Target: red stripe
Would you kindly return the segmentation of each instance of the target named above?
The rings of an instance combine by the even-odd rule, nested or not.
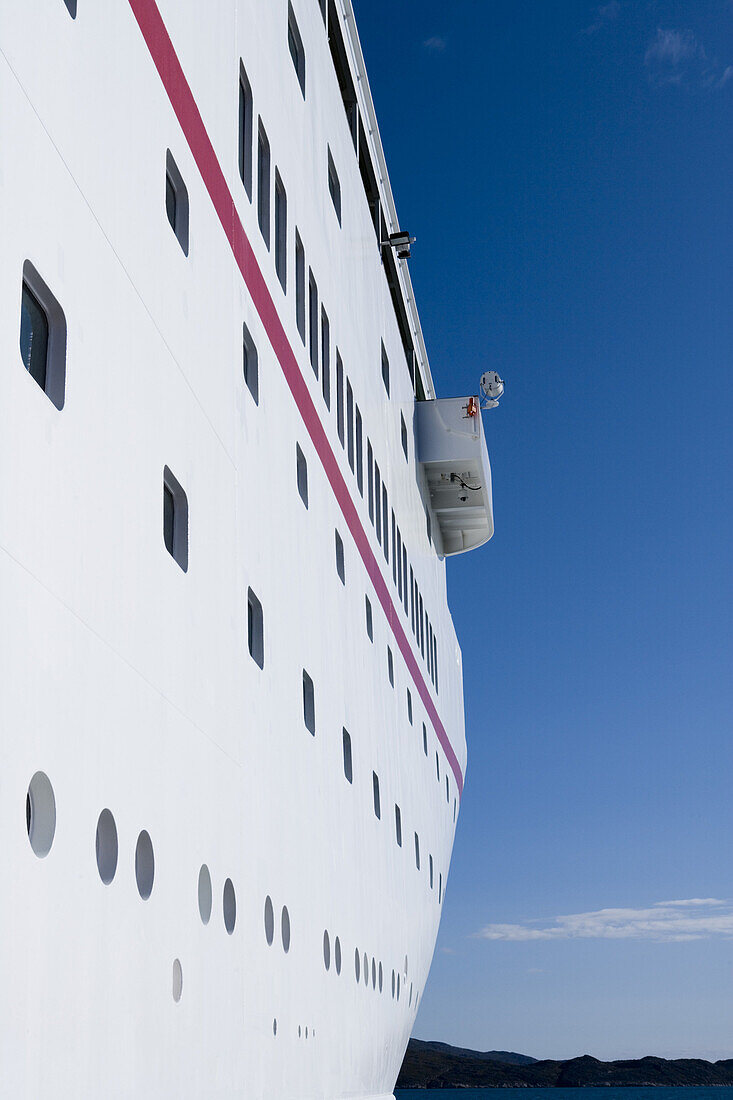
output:
[[[463,778],[458,760],[441,721],[404,630],[342,474],[260,268],[236,210],[235,204],[202,119],[155,0],[128,0],[232,250],[234,257],[337,500],[398,645],[454,774],[460,796],[463,786]]]

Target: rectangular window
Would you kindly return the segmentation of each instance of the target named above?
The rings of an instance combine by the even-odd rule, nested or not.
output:
[[[304,455],[299,445],[296,444],[296,475],[298,492],[306,508],[308,508],[308,478],[307,463]]]
[[[381,485],[380,474],[378,465],[375,460],[374,467],[375,495],[375,518],[376,522],[375,526],[377,539],[380,544],[382,540],[381,529]]]
[[[245,383],[253,398],[256,405],[258,404],[258,356],[256,347],[246,324],[243,322],[243,372]]]
[[[414,835],[415,853],[415,857],[416,867],[419,871],[420,867],[420,854],[419,837],[416,831]]]
[[[436,765],[436,779],[439,784],[440,781],[440,772],[439,755],[436,749],[435,759]]]
[[[170,150],[167,150],[166,163],[166,211],[169,222],[183,252],[187,257],[189,248],[189,206],[188,193],[182,177]]]
[[[394,549],[396,546],[396,520],[394,510],[391,511],[392,534],[392,541],[393,553],[392,557],[393,575],[393,583],[397,586],[397,575],[398,555],[394,553]]]
[[[368,596],[365,596],[365,617],[366,629],[369,640],[373,643],[373,617],[372,606]]]
[[[330,385],[330,327],[328,317],[323,307],[321,313],[321,381],[323,398],[327,409],[330,409],[331,398]]]
[[[385,560],[389,563],[389,545],[388,526],[389,506],[387,492],[383,482],[382,485],[382,502],[383,524],[383,548]]]
[[[291,4],[289,2],[288,7],[288,46],[303,97],[305,98],[305,55],[302,40]]]
[[[336,357],[336,399],[337,429],[338,437],[343,447],[345,441],[344,422],[344,376],[343,365],[340,354],[337,348]]]
[[[319,315],[318,292],[313,272],[309,268],[309,353],[311,365],[317,379],[319,374]]]
[[[390,395],[390,368],[389,361],[383,342],[381,345],[381,365],[383,382],[388,396]]]
[[[330,149],[328,148],[327,153],[328,167],[328,185],[330,194],[336,214],[339,225],[341,225],[341,191],[339,179]]]
[[[370,521],[374,524],[374,485],[373,462],[373,453],[371,443],[367,438],[367,472],[368,494],[368,512]]]
[[[295,239],[295,266],[296,288],[296,322],[298,331],[304,344],[306,340],[306,317],[305,294],[305,253],[301,239],[296,228]]]
[[[63,408],[65,399],[65,376],[67,329],[64,313],[55,297],[30,261],[26,260],[23,266],[20,327],[20,349],[22,362],[29,374],[59,411]]]
[[[389,681],[391,686],[394,687],[394,665],[393,656],[391,648],[387,645],[387,659],[388,675]]]
[[[363,430],[361,414],[357,404],[355,407],[355,440],[356,462],[356,473],[357,487],[360,494],[363,498]]]
[[[424,638],[424,616],[422,595],[418,593],[419,611],[418,620],[421,654],[424,659],[425,655]]]
[[[275,173],[275,264],[277,276],[284,291],[287,291],[287,196],[279,173],[276,168]]]
[[[311,678],[307,672],[303,669],[302,676],[303,704],[304,723],[309,732],[314,736],[316,731],[315,714],[314,686]]]
[[[442,872],[439,876],[439,885],[438,896],[439,904],[442,900]]]
[[[262,605],[250,587],[248,591],[247,603],[248,623],[248,649],[250,655],[261,670],[264,666],[264,630]]]
[[[395,556],[397,560],[397,574],[398,596],[401,601],[402,597],[403,586],[402,579],[402,542],[400,530],[397,527],[397,541],[395,551]]]
[[[431,519],[429,509],[427,505],[425,506],[426,524],[426,530],[428,542],[431,543],[432,539],[431,528]]]
[[[163,530],[165,547],[183,571],[187,573],[188,563],[188,503],[185,491],[166,465],[163,476]]]
[[[353,783],[352,752],[351,739],[349,734],[345,727],[342,730],[343,756],[344,775],[349,783]]]
[[[402,447],[405,457],[405,459],[409,461],[408,443],[408,436],[407,427],[402,413],[400,417],[401,421],[401,439]]]
[[[403,543],[402,553],[403,559],[403,603],[406,615],[409,615],[409,600],[407,586],[407,553],[406,548]]]
[[[344,546],[339,532],[335,530],[335,556],[337,573],[343,585],[345,585],[345,569]]]
[[[249,199],[252,200],[252,154],[253,132],[253,101],[251,87],[243,65],[240,60],[239,95],[239,173]]]
[[[381,819],[380,791],[379,788],[379,779],[375,771],[373,774],[373,798],[374,812],[377,819]]]
[[[346,379],[346,400],[347,422],[347,457],[352,473],[354,469],[354,400],[352,387],[348,378]]]
[[[428,754],[427,731],[425,723],[422,724],[423,747],[426,758]]]
[[[434,881],[433,858],[431,854],[429,856],[429,879],[430,889],[433,889],[434,885]]]
[[[438,636],[434,635],[434,681],[435,685],[436,693],[439,693],[438,666],[438,660],[437,637]]]
[[[408,687],[406,695],[407,699],[407,706],[408,720],[410,725],[414,724],[413,723],[413,714],[412,697],[410,691]]]
[[[400,807],[395,803],[395,827],[396,841],[398,846],[402,847],[402,827]]]
[[[415,615],[414,581],[413,569],[410,565],[409,575],[410,583],[410,605],[411,627],[414,636],[416,630]]]
[[[258,197],[257,203],[258,213],[258,223],[264,241],[268,250],[270,246],[270,223],[271,219],[270,202],[271,173],[270,162],[270,145],[260,118],[258,126],[258,152],[257,163]]]

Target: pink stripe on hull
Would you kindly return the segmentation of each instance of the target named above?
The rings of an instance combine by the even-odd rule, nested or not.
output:
[[[234,257],[334,493],[419,695],[423,702],[454,775],[460,797],[463,787],[463,774],[392,601],[386,584],[324,429],[241,221],[213,147],[155,0],[128,0],[231,248]]]

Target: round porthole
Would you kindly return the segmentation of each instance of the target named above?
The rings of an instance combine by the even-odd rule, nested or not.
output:
[[[234,929],[236,920],[236,898],[234,888],[230,879],[227,879],[224,885],[223,894],[223,912],[225,928],[228,934],[231,935]]]
[[[264,914],[264,920],[266,940],[268,945],[272,945],[274,937],[274,915],[273,906],[271,898],[267,896],[265,901]]]
[[[172,972],[172,993],[174,1001],[177,1003],[181,1000],[183,983],[182,969],[180,961],[176,958],[173,963]]]
[[[325,930],[323,936],[323,950],[324,964],[327,972],[330,968],[331,955],[330,946],[330,938],[327,930]]]
[[[342,963],[340,939],[337,935],[334,945],[334,961],[337,975],[340,975]]]
[[[287,907],[283,907],[281,917],[281,929],[282,943],[285,953],[289,952],[290,945],[291,933],[289,913]]]
[[[206,864],[203,864],[200,869],[198,880],[198,904],[200,916],[203,924],[207,925],[210,919],[212,908],[212,886],[210,873]]]
[[[46,774],[39,771],[34,774],[28,788],[26,800],[26,824],[29,840],[33,851],[40,858],[45,857],[49,852],[53,843],[56,825],[56,809],[55,798],[52,786]]]
[[[135,873],[138,892],[143,900],[147,900],[151,895],[154,879],[154,855],[151,839],[147,831],[143,830],[139,835],[137,842],[135,854]]]
[[[114,818],[110,810],[105,808],[100,814],[97,825],[95,845],[97,866],[101,880],[106,885],[110,884],[114,878],[116,872],[118,860],[118,836]]]

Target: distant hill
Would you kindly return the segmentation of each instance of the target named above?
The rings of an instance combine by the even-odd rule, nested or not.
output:
[[[434,1041],[426,1041],[410,1039],[410,1047],[417,1051],[436,1051],[455,1056],[500,1062],[515,1065],[531,1065],[538,1060],[529,1056],[511,1052],[495,1050],[483,1052],[475,1051],[470,1049],[454,1047],[446,1043]]]
[[[603,1062],[588,1055],[568,1060],[536,1060],[528,1056],[499,1051],[477,1052],[437,1042],[426,1042],[410,1039],[397,1084],[399,1088],[514,1087],[668,1086],[733,1086],[733,1059],[713,1063],[698,1059],[679,1059],[669,1060],[650,1056],[641,1059]]]

